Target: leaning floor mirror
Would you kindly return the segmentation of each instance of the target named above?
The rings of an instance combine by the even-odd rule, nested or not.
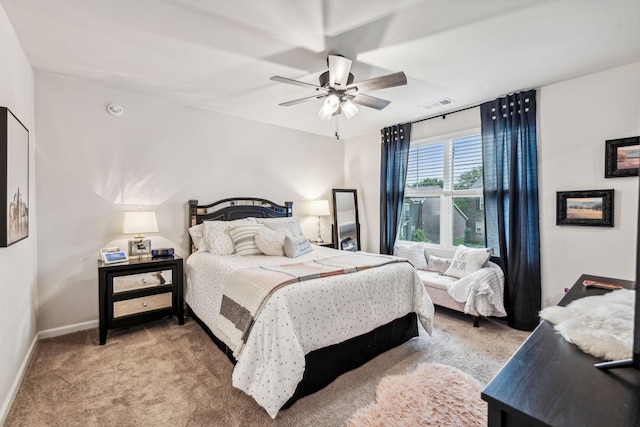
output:
[[[357,194],[355,189],[333,189],[333,214],[334,228],[333,226],[334,239],[337,249],[353,251],[360,251],[360,228],[358,214]]]

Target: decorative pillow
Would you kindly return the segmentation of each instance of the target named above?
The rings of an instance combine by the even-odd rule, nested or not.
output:
[[[443,273],[450,267],[452,260],[451,258],[444,258],[430,255],[427,262],[427,270],[436,272]]]
[[[255,218],[257,223],[265,225],[268,228],[273,229],[271,230],[285,229],[289,231],[292,237],[301,238],[306,238],[303,233],[297,217],[282,217],[280,218]]]
[[[233,254],[235,250],[235,246],[228,232],[228,230],[232,227],[243,224],[256,224],[255,218],[249,218],[245,219],[242,219],[230,221],[207,221],[203,222],[204,226],[204,235],[207,247],[209,252],[216,255],[228,255]]]
[[[462,278],[482,268],[488,260],[491,254],[491,249],[484,248],[472,249],[460,244],[457,248],[450,266],[445,272],[445,275]]]
[[[289,231],[285,229],[273,230],[266,227],[262,227],[256,231],[254,238],[257,246],[262,253],[273,256],[285,256],[284,243],[285,237],[287,236],[291,237]]]
[[[238,225],[229,229],[228,233],[235,247],[235,253],[245,256],[248,255],[260,255],[262,253],[256,244],[255,235],[258,230],[265,227],[261,224],[244,224],[242,225]]]
[[[397,246],[396,248],[397,256],[399,257],[406,258],[416,269],[425,270],[427,269],[427,263],[422,245],[412,245],[410,246]]]
[[[301,238],[291,237],[287,235],[284,240],[284,249],[287,257],[294,258],[306,253],[314,251],[313,250],[309,241],[307,238]]]
[[[204,233],[204,224],[202,223],[195,226],[190,227],[189,230],[193,244],[197,250],[204,251],[204,252],[208,251],[208,248]]]

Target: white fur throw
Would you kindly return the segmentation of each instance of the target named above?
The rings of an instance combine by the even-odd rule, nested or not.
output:
[[[556,329],[567,341],[576,345],[585,352],[607,360],[618,360],[632,357],[635,291],[624,289],[620,289],[603,295],[586,297],[573,301],[565,307],[557,306],[545,308],[540,313],[541,318],[554,324]]]

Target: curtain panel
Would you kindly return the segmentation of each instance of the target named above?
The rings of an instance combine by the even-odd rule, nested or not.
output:
[[[536,90],[530,90],[494,100],[481,105],[481,126],[483,153],[484,195],[487,245],[493,248],[495,255],[500,257],[506,272],[505,303],[509,325],[521,330],[532,330],[539,324],[538,313],[541,308],[541,285],[538,186],[536,127]]]
[[[381,130],[381,165],[380,188],[380,254],[392,254],[396,239],[403,205],[405,181],[406,181],[410,142],[411,122],[388,127]]]

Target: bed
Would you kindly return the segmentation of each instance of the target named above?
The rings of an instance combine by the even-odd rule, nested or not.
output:
[[[274,418],[279,410],[287,408],[299,399],[326,386],[343,373],[358,367],[380,354],[418,335],[418,322],[431,334],[434,308],[413,266],[400,258],[364,253],[351,253],[314,245],[311,250],[294,258],[277,255],[215,253],[197,249],[200,236],[194,229],[222,227],[255,219],[262,224],[284,223],[289,226],[297,221],[292,215],[292,203],[279,204],[260,198],[231,198],[200,206],[197,200],[190,200],[188,225],[192,252],[186,263],[185,303],[190,314],[234,364],[233,385],[248,394]],[[250,329],[244,332],[240,341],[227,327],[226,308],[240,276],[259,270],[289,274],[294,265],[312,265],[336,271],[341,263],[352,263],[351,255],[372,264],[365,267],[314,278],[307,276],[293,284],[279,288],[261,304]],[[248,229],[252,226],[236,226],[228,230]],[[209,221],[233,221],[227,224]]]

